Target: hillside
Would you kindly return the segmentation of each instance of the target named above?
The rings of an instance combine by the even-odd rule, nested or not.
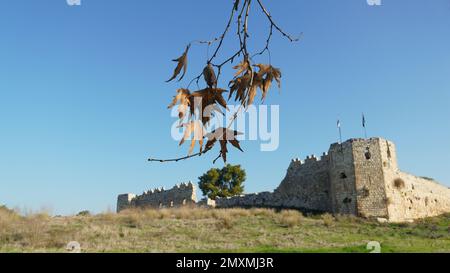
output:
[[[365,247],[369,241],[381,242],[381,252],[450,252],[450,214],[404,224],[380,223],[348,216],[340,216],[334,217],[329,214],[305,216],[296,211],[287,211],[277,212],[265,209],[233,209],[219,210],[194,208],[167,209],[157,210],[137,210],[125,211],[119,214],[107,213],[92,215],[85,213],[79,216],[61,217],[51,217],[42,213],[23,216],[0,206],[0,252],[64,252],[68,242],[76,241],[81,244],[82,252],[368,252]]]

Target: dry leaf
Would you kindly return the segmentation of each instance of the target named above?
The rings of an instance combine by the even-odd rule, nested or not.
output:
[[[209,88],[213,88],[216,87],[217,83],[217,78],[213,67],[209,62],[205,68],[204,67],[203,74],[204,78]]]
[[[189,106],[190,102],[189,100],[190,92],[188,89],[179,89],[177,90],[177,94],[178,95],[174,96],[173,100],[169,106],[167,107],[170,109],[178,103],[179,103],[178,109],[179,115],[180,120],[184,118],[186,114],[186,112]]]
[[[195,92],[191,94],[189,98],[190,102],[190,107],[191,115],[194,115],[196,110],[200,110],[201,118],[203,124],[207,124],[210,120],[210,116],[204,114],[205,109],[213,109],[216,107],[213,105],[217,104],[227,109],[227,105],[225,100],[222,96],[222,93],[227,91],[219,88],[207,88]]]
[[[227,146],[227,142],[229,142],[235,147],[241,151],[243,152],[243,151],[240,146],[239,142],[236,138],[237,135],[242,135],[242,133],[222,127],[217,129],[212,132],[205,135],[208,139],[207,143],[206,144],[205,149],[211,149],[218,140],[219,142],[221,147],[220,149],[220,153],[225,163],[227,160],[227,155],[228,151]]]
[[[251,69],[248,59],[245,58],[242,62],[232,68],[239,70],[236,72],[234,76],[236,77],[249,70],[250,67]]]
[[[281,84],[281,74],[280,70],[270,65],[264,64],[259,64],[253,65],[260,70],[257,72],[253,72],[248,62],[244,60],[242,63],[233,68],[238,69],[238,71],[235,78],[229,83],[230,87],[230,93],[228,99],[230,99],[233,94],[236,93],[235,98],[235,102],[236,100],[240,101],[241,105],[247,106],[252,105],[257,94],[257,90],[260,89],[262,93],[262,101],[264,101],[272,84],[273,80],[277,81],[279,88]]]
[[[204,129],[203,125],[198,121],[190,121],[192,122],[182,124],[180,127],[184,127],[185,129],[183,137],[179,144],[180,146],[188,139],[192,136],[190,147],[188,155],[191,155],[195,146],[195,142],[198,141],[200,146],[200,153],[201,153],[203,149]]]
[[[172,61],[177,62],[177,65],[173,73],[172,77],[168,80],[165,82],[169,82],[176,78],[180,73],[183,68],[183,73],[179,79],[178,81],[182,80],[185,74],[186,74],[187,66],[187,56],[190,46],[191,45],[188,45],[185,50],[181,57],[177,58]]]

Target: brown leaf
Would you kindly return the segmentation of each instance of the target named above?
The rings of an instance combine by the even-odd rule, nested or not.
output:
[[[205,110],[214,110],[215,108],[214,104],[218,104],[223,107],[227,109],[226,101],[222,98],[222,93],[227,91],[219,88],[206,88],[195,92],[191,94],[189,98],[190,102],[190,107],[191,115],[194,115],[196,110],[199,110],[203,124],[207,124],[210,120],[210,116],[205,114]]]
[[[230,140],[229,142],[235,147],[241,151],[242,152],[244,152],[240,146],[239,141],[237,140]]]
[[[253,84],[250,88],[248,92],[247,104],[246,104],[247,106],[252,105],[255,97],[257,93],[257,85]]]
[[[179,144],[180,146],[188,139],[192,136],[189,152],[188,154],[191,155],[195,146],[195,142],[198,141],[200,146],[200,152],[202,152],[203,147],[204,129],[203,125],[198,121],[190,121],[192,122],[182,124],[180,127],[184,127],[185,129],[183,137]]]
[[[235,101],[239,100],[242,103],[245,97],[245,95],[250,84],[251,78],[249,74],[247,74],[230,81],[230,93],[228,98],[229,100],[232,96],[234,92],[236,92]]]
[[[227,150],[227,142],[229,142],[235,147],[241,151],[243,152],[243,151],[240,146],[239,142],[236,138],[237,135],[241,135],[242,133],[222,127],[217,129],[212,132],[205,135],[208,139],[205,149],[211,149],[218,140],[221,146],[220,153],[225,163],[227,159],[228,148]]]
[[[217,83],[217,78],[213,67],[209,62],[205,68],[204,67],[203,74],[204,78],[209,88],[213,88],[216,87]]]
[[[179,79],[178,81],[182,80],[186,73],[187,69],[187,56],[190,46],[191,45],[188,45],[185,50],[181,57],[177,58],[172,61],[177,62],[177,65],[175,69],[174,70],[172,77],[168,80],[165,82],[169,82],[176,78],[180,73],[183,68],[183,73]]]
[[[220,142],[220,146],[221,148],[220,153],[225,163],[227,162],[227,155],[228,151],[227,148],[227,144],[226,146],[227,142],[225,140],[221,140]]]
[[[240,63],[232,68],[238,70],[235,74],[234,76],[236,77],[240,75],[246,71],[249,70],[250,66],[248,59],[244,58],[244,60]]]
[[[279,69],[267,64],[256,64],[255,67],[259,68],[259,70],[255,75],[255,84],[261,89],[262,95],[262,101],[264,101],[266,97],[274,79],[277,81],[279,89],[281,86],[281,73]]]
[[[179,113],[179,118],[182,119],[183,119],[186,114],[186,112],[190,103],[189,99],[190,93],[191,92],[187,89],[178,89],[177,91],[177,95],[175,96],[174,97],[171,103],[168,107],[170,109],[178,103],[179,103],[178,111]]]

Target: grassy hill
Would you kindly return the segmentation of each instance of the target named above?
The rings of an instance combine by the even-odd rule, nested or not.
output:
[[[381,252],[450,252],[450,214],[418,221],[414,223],[391,224],[361,219],[349,216],[333,216],[329,214],[309,216],[305,216],[296,211],[277,211],[265,209],[213,209],[187,208],[152,210],[130,210],[119,214],[109,213],[94,215],[83,213],[79,216],[59,217],[51,217],[42,213],[22,216],[4,207],[0,207],[0,252],[64,252],[68,242],[76,241],[81,244],[82,252],[370,252],[365,248],[369,241],[381,242]]]

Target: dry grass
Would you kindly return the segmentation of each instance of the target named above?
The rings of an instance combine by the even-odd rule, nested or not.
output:
[[[323,223],[326,227],[330,227],[334,225],[335,224],[335,220],[334,216],[328,213],[326,213],[322,215],[321,216]]]
[[[293,210],[283,210],[278,216],[279,223],[283,226],[291,228],[296,226],[300,225],[303,218],[303,216],[300,212]]]
[[[365,251],[365,244],[369,241],[381,241],[384,250],[393,251],[450,251],[450,215],[422,220],[408,225],[394,224],[383,224],[351,216],[333,215],[329,214],[306,216],[295,210],[283,210],[279,212],[269,209],[223,209],[189,208],[128,210],[118,214],[107,212],[95,215],[84,213],[76,216],[60,217],[51,217],[45,213],[28,213],[24,216],[0,206],[0,252],[64,252],[68,242],[77,241],[81,244],[83,252],[212,252],[223,251],[227,252],[306,251]]]

